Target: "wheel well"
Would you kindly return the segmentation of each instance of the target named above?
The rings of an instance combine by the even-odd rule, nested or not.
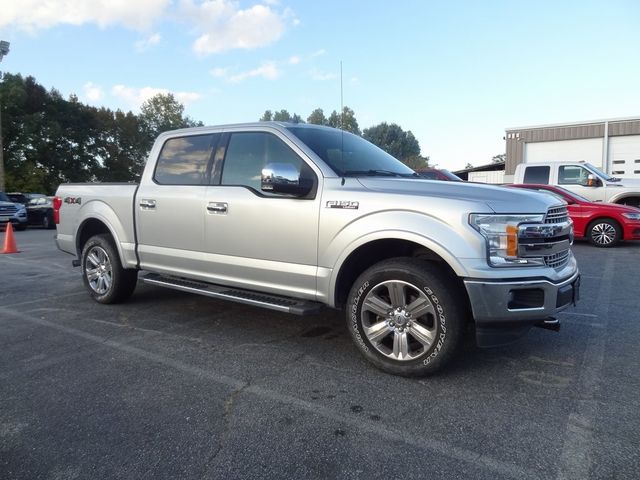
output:
[[[79,257],[85,244],[92,236],[99,234],[107,234],[111,235],[111,233],[107,226],[101,221],[96,219],[89,219],[82,224],[79,229],[76,238],[76,246]]]
[[[594,224],[594,223],[605,220],[610,222],[616,225],[620,231],[621,239],[623,239],[624,233],[624,231],[620,223],[620,222],[613,218],[609,217],[597,217],[589,222],[586,228],[584,233],[585,237],[589,234],[591,229]]]
[[[397,257],[411,257],[437,263],[462,286],[462,282],[447,263],[441,257],[431,250],[419,244],[409,241],[397,239],[385,239],[371,242],[364,245],[352,252],[342,265],[336,281],[335,300],[336,307],[340,308],[345,305],[352,285],[360,274],[374,264],[387,259]]]
[[[628,196],[621,198],[617,199],[615,203],[618,204],[628,205],[638,207],[640,207],[640,197],[636,196]]]

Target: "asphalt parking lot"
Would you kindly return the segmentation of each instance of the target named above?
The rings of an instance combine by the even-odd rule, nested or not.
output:
[[[582,273],[582,298],[578,306],[561,315],[561,333],[535,329],[525,338],[512,346],[481,350],[468,341],[457,359],[444,373],[427,379],[404,379],[379,372],[363,359],[352,344],[340,313],[302,318],[142,285],[127,304],[106,306],[93,302],[83,288],[79,270],[71,267],[71,257],[55,249],[52,231],[32,229],[15,233],[20,254],[0,255],[0,479],[67,479],[286,478],[637,479],[640,471],[640,301],[639,288],[640,244],[626,244],[606,251],[581,243],[574,247]]]

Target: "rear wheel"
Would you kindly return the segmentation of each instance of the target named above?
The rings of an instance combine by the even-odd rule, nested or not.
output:
[[[399,258],[381,262],[366,270],[355,282],[350,293],[347,308],[347,320],[348,328],[360,352],[377,367],[389,373],[406,376],[424,376],[440,370],[453,356],[462,338],[466,315],[465,302],[457,284],[448,273],[434,264],[413,259]]]
[[[82,250],[81,261],[83,276],[83,281],[90,294],[97,302],[107,304],[122,302],[131,296],[136,286],[137,280],[137,270],[124,269],[110,234],[100,234],[92,237],[87,241]]]
[[[53,221],[52,215],[48,213],[46,213],[43,217],[41,222],[41,226],[45,229],[50,229],[55,228],[55,225]]]
[[[622,232],[620,227],[615,221],[608,219],[598,219],[590,224],[587,235],[588,240],[593,246],[607,248],[612,247],[618,244],[622,237]]]

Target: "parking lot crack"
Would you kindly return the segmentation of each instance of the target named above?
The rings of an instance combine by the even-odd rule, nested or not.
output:
[[[217,446],[212,453],[205,464],[205,468],[209,468],[214,463],[227,442],[229,435],[231,432],[231,425],[236,406],[236,402],[239,396],[248,388],[252,385],[250,380],[239,387],[232,390],[231,392],[225,400],[223,405],[222,428]]]

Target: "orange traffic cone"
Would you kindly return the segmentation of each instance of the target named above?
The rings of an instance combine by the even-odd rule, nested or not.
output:
[[[13,228],[11,222],[7,222],[6,229],[4,245],[4,249],[0,253],[5,254],[19,253],[14,236],[13,232]]]

